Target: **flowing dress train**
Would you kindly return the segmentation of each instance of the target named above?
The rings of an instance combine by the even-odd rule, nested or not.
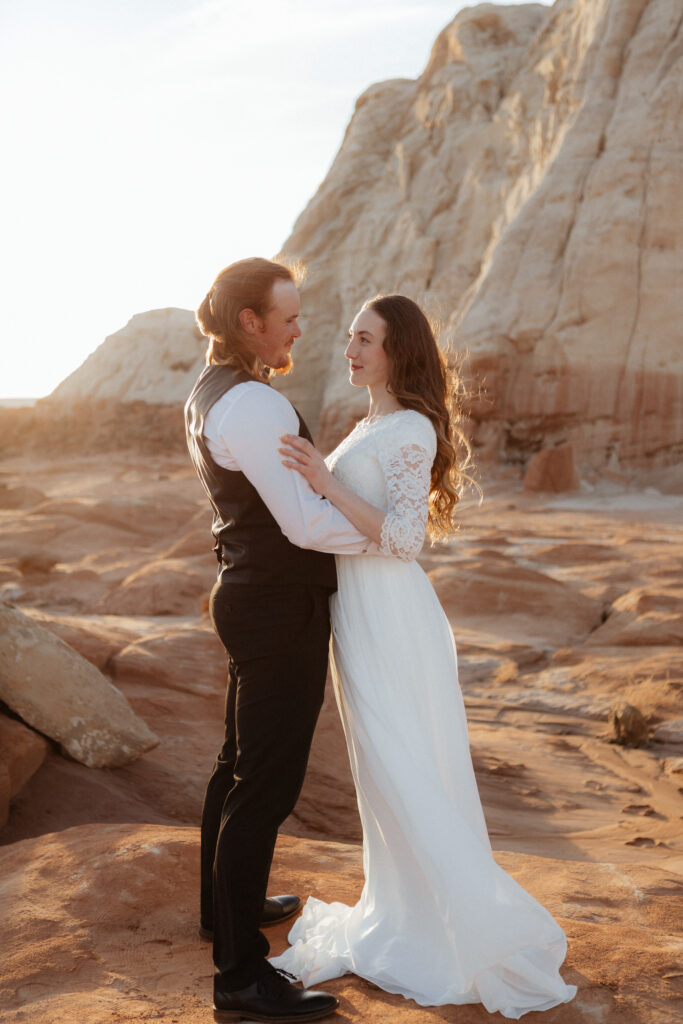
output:
[[[298,976],[307,987],[350,972],[423,1005],[480,1003],[515,1020],[528,1011],[546,1009],[572,999],[576,991],[558,973],[566,953],[566,937],[549,912],[497,865],[493,857],[471,762],[465,711],[457,675],[456,653],[451,629],[428,578],[414,559],[424,539],[430,471],[437,441],[430,420],[415,411],[401,410],[369,424],[360,423],[327,460],[335,475],[365,499],[387,511],[380,555],[337,556],[338,590],[331,600],[333,679],[350,758],[363,830],[364,889],[355,907],[310,898],[289,934],[290,948],[270,962]]]

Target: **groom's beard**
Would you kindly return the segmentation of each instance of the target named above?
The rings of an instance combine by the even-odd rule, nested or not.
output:
[[[287,363],[283,366],[274,369],[275,374],[284,376],[290,373],[293,368],[294,364],[291,354],[289,354]]]

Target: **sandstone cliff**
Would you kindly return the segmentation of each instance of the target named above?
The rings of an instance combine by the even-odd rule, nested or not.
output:
[[[470,353],[469,369],[475,379],[485,378],[486,400],[472,403],[476,444],[484,455],[520,462],[540,448],[570,441],[583,464],[673,462],[683,450],[683,238],[682,113],[683,87],[682,10],[678,0],[559,0],[550,8],[536,4],[499,7],[490,3],[462,10],[437,38],[424,73],[417,81],[395,80],[370,87],[359,99],[341,147],[325,181],[298,220],[283,251],[306,262],[310,272],[304,292],[306,335],[299,343],[296,369],[282,386],[330,448],[364,407],[365,393],[355,394],[348,384],[343,349],[347,325],[363,301],[377,292],[402,291],[423,304],[445,324],[444,338]]]
[[[169,308],[148,311],[133,316],[126,326],[106,339],[80,366],[55,389],[50,398],[62,402],[111,399],[127,402],[140,401],[155,404],[174,404],[185,401],[203,364],[206,342],[196,326],[193,313],[185,309]]]

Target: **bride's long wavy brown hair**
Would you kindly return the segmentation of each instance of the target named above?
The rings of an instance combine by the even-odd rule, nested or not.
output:
[[[437,448],[431,472],[428,532],[431,540],[444,539],[456,531],[455,510],[466,483],[479,487],[466,470],[471,465],[471,446],[461,427],[464,418],[463,405],[466,390],[456,365],[448,359],[440,349],[430,322],[417,304],[405,295],[379,295],[368,302],[362,308],[374,310],[386,324],[386,334],[383,345],[390,361],[388,388],[403,407],[420,412],[429,418],[436,432]]]

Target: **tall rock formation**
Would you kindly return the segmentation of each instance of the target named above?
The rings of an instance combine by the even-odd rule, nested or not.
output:
[[[469,373],[485,381],[486,397],[472,402],[475,444],[484,456],[522,461],[538,449],[570,441],[582,462],[600,466],[609,459],[631,465],[673,461],[683,453],[683,41],[681,0],[558,0],[553,6],[484,4],[461,11],[438,37],[421,78],[372,85],[360,98],[331,171],[295,225],[283,252],[306,262],[310,273],[304,289],[305,337],[298,343],[296,368],[281,386],[318,430],[322,446],[331,447],[365,407],[365,395],[349,388],[343,351],[348,324],[364,300],[378,292],[401,291],[419,301],[444,324],[443,338],[469,354]]]

